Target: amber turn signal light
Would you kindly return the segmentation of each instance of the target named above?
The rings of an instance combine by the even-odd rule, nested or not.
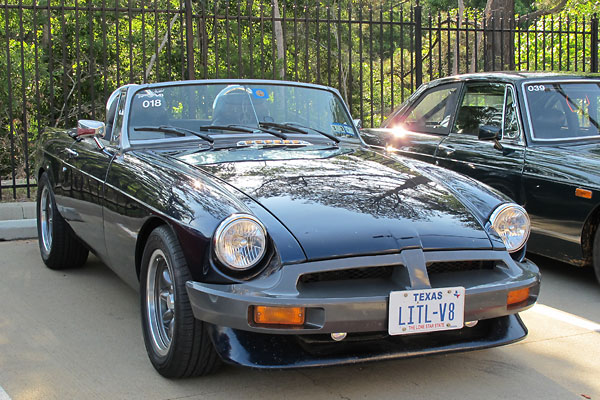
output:
[[[286,325],[303,325],[305,321],[305,307],[281,307],[259,306],[254,306],[253,315],[254,322],[257,324],[266,324],[273,325],[271,324]]]
[[[507,304],[508,306],[522,302],[528,299],[529,295],[529,288],[525,288],[516,290],[509,292],[507,298]]]
[[[576,188],[575,193],[576,196],[579,197],[587,199],[591,199],[592,197],[592,191],[590,190],[580,188]]]

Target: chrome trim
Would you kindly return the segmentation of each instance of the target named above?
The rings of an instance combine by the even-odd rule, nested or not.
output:
[[[94,136],[93,139],[99,151],[104,151],[105,147],[101,142],[99,138],[96,136]]]
[[[141,90],[174,86],[183,86],[205,84],[234,84],[249,85],[256,84],[303,87],[322,90],[330,92],[339,99],[339,100],[352,122],[352,115],[348,106],[338,90],[332,87],[308,83],[290,81],[274,80],[250,79],[207,79],[203,80],[199,80],[177,81],[154,83],[136,85],[132,84],[122,86],[121,88],[127,87],[126,105],[124,111],[124,117],[120,139],[120,148],[124,151],[130,150],[132,146],[128,136],[128,123],[132,99],[135,93]],[[366,145],[359,133],[359,130],[352,124],[356,138],[364,145]]]
[[[525,143],[523,124],[520,113],[516,90],[512,84],[506,84],[502,116],[502,125],[501,134],[502,136],[500,140],[507,141],[515,144],[524,145]],[[516,111],[517,120],[519,127],[519,138],[517,139],[504,138],[505,119],[506,113],[506,103],[507,93],[510,89],[513,99],[513,104],[515,105]]]
[[[550,237],[556,238],[562,240],[576,244],[581,244],[581,235],[576,236],[564,234],[549,230],[545,229],[532,225],[531,230],[532,232]]]
[[[523,94],[523,101],[525,105],[525,110],[529,126],[528,126],[531,139],[537,142],[564,142],[584,140],[597,140],[600,138],[596,136],[562,139],[546,139],[536,138],[534,134],[531,116],[529,110],[528,95],[527,97],[525,86],[534,84],[573,83],[595,83],[600,84],[600,80],[596,79],[562,79],[537,80],[527,81],[522,82],[521,86]]]
[[[507,209],[512,208],[516,209],[522,212],[525,216],[527,220],[528,224],[528,230],[526,235],[524,239],[519,247],[512,250],[507,249],[508,253],[513,253],[519,251],[524,247],[528,240],[531,232],[531,221],[527,212],[524,208],[514,203],[505,203],[498,206],[492,213],[489,218],[489,220],[492,230],[494,225],[495,221],[499,214]],[[503,237],[499,235],[501,239]]]
[[[175,303],[175,286],[173,283],[173,275],[172,268],[167,258],[161,249],[156,249],[150,257],[146,279],[146,314],[150,339],[153,349],[161,356],[167,356],[172,342],[175,325],[176,316]]]
[[[259,140],[244,140],[238,141],[236,145],[239,147],[257,146],[261,146],[265,145],[270,146],[311,146],[314,144],[302,140],[288,139],[282,140],[284,139],[261,139]]]
[[[40,237],[42,246],[42,250],[45,256],[49,255],[51,251],[53,238],[52,234],[53,230],[53,221],[54,217],[53,212],[51,195],[48,186],[45,185],[40,196],[39,217],[40,223]]]
[[[121,126],[121,131],[119,139],[120,143],[120,147],[123,151],[127,151],[131,148],[131,144],[129,140],[129,134],[128,127],[129,117],[131,106],[131,102],[133,98],[133,93],[138,91],[142,87],[148,85],[129,85],[127,88],[127,92],[124,100],[125,102],[125,107],[123,111],[123,122]],[[117,112],[119,111],[117,108]]]
[[[266,243],[267,231],[265,227],[257,218],[252,215],[248,214],[237,213],[229,216],[222,221],[218,226],[213,236],[213,245],[215,254],[220,262],[232,270],[243,271],[250,269],[257,265],[263,258],[266,253],[267,241]],[[253,264],[244,268],[239,267],[226,262],[223,256],[220,252],[218,244],[224,231],[235,222],[243,219],[252,221],[256,223],[262,232],[265,239],[265,245],[260,255]]]
[[[94,131],[92,135],[99,135],[103,136],[105,133],[105,123],[101,121],[83,119],[79,119],[77,123],[77,129],[90,129]],[[79,135],[79,133],[77,137],[86,135]]]
[[[68,154],[69,158],[75,158],[79,156],[79,153],[76,151],[70,148],[66,148],[65,147],[64,152]]]

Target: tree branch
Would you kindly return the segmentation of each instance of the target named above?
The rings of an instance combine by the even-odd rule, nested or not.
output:
[[[554,8],[543,10],[537,10],[522,16],[517,19],[517,22],[520,23],[535,19],[545,15],[558,13],[564,8],[568,0],[560,0],[558,4]]]
[[[173,17],[170,22],[169,29],[164,33],[163,39],[158,49],[157,53],[153,54],[151,58],[147,69],[145,73],[145,78],[147,81],[149,77],[155,62],[158,55],[163,49],[167,42],[169,38],[169,32],[171,32],[173,28],[174,24],[179,16],[179,13],[176,13]]]
[[[54,127],[57,127],[59,123],[63,116],[65,110],[67,106],[69,100],[77,86],[76,82],[71,76],[67,74],[66,76],[70,79],[72,83],[72,87],[65,99],[65,101],[60,110],[59,117],[55,120]],[[82,80],[84,79],[80,79],[80,83]]]

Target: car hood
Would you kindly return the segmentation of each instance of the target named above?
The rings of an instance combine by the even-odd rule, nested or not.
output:
[[[294,235],[310,260],[358,255],[397,252],[405,248],[442,249],[491,249],[490,239],[478,220],[449,190],[401,162],[372,151],[359,147],[347,149],[328,149],[317,151],[288,151],[268,150],[262,151],[260,160],[248,160],[248,154],[244,150],[222,151],[179,157],[180,160],[220,179],[240,191],[270,212]]]

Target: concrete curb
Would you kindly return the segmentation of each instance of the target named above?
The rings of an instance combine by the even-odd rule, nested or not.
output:
[[[36,206],[35,202],[16,202],[14,203],[0,203],[0,241],[26,239],[37,238],[36,210]]]
[[[19,220],[0,221],[0,241],[26,239],[37,238],[37,223],[36,219],[23,219]]]

